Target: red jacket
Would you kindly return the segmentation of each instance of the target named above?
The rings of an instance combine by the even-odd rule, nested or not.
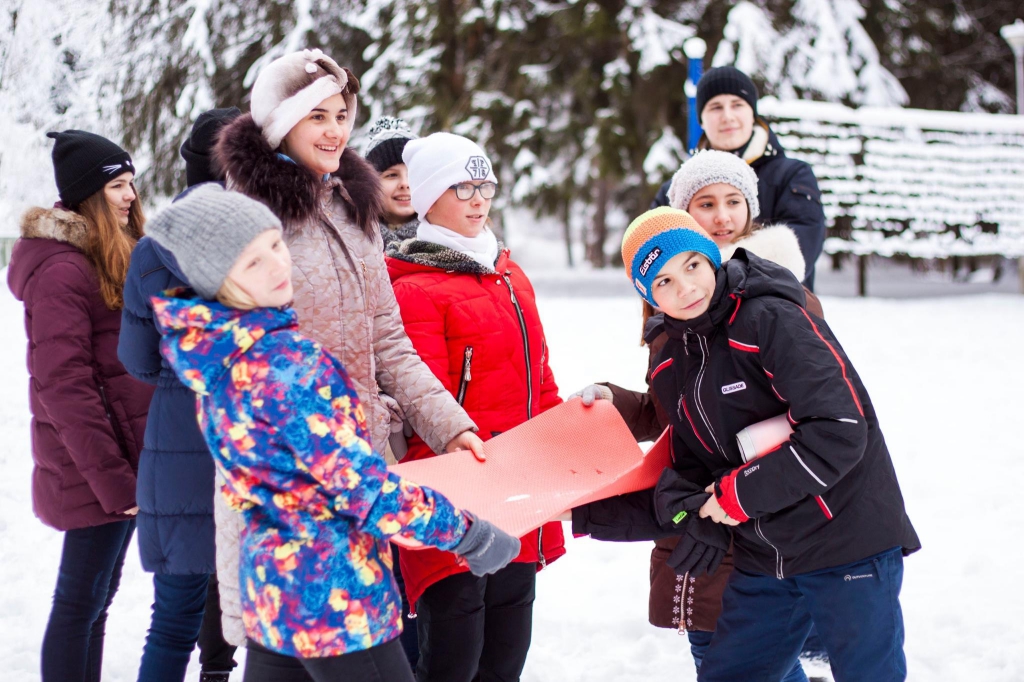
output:
[[[460,253],[422,241],[410,241],[389,248],[387,265],[407,333],[421,358],[457,399],[480,429],[478,435],[484,440],[520,425],[531,417],[562,403],[548,361],[548,350],[532,286],[520,267],[510,260],[507,249],[500,254],[492,272]],[[426,588],[445,577],[469,570],[457,564],[454,554],[431,549],[401,552],[401,566],[409,602],[413,605]],[[515,562],[537,562],[539,569],[565,553],[561,524],[555,521],[522,538],[522,549]],[[434,456],[418,436],[412,436],[404,462]]]
[[[21,239],[14,245],[7,280],[16,298],[24,302],[26,331],[28,339],[29,403],[32,415],[31,432],[34,463],[32,486],[34,512],[44,523],[61,531],[131,519],[122,513],[136,505],[136,477],[150,399],[154,388],[129,376],[116,355],[122,312],[106,308],[93,267],[83,252],[88,226],[79,214],[59,208],[30,210],[22,220]]]

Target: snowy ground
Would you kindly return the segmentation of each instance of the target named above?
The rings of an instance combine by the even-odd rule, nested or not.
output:
[[[1024,298],[1010,294],[973,297],[903,300],[823,298],[826,316],[858,368],[876,403],[909,507],[926,549],[908,559],[903,597],[910,679],[916,682],[1018,681],[1024,678],[1024,573],[1023,518],[1013,513],[1016,489],[1024,470],[1024,444],[1012,430],[1020,417],[1024,364],[1017,351],[1024,334]],[[646,624],[648,545],[604,545],[587,539],[570,541],[569,554],[539,575],[534,640],[524,682],[552,682],[653,679],[686,682],[694,678],[685,638]],[[8,681],[38,680],[38,655],[59,559],[61,535],[42,526],[31,514],[29,489],[30,463],[21,308],[4,286],[0,288],[0,376],[6,377],[0,399],[0,610],[0,655]],[[639,305],[620,272],[536,277],[556,375],[564,396],[592,381],[607,380],[638,389],[642,384],[646,353],[638,345]],[[133,546],[108,625],[105,679],[112,682],[134,681],[148,619],[151,588]],[[198,666],[193,662],[189,680],[198,679]]]

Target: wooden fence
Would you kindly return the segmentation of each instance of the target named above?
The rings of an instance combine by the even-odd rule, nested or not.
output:
[[[1024,169],[1024,116],[871,108],[851,109],[835,104],[800,101],[781,102],[767,97],[758,104],[759,112],[769,120],[787,154],[812,164],[821,186],[828,230],[824,251],[837,256],[851,254],[859,258],[862,296],[866,287],[866,265],[869,256],[956,260],[989,257],[1017,259],[1024,292]]]

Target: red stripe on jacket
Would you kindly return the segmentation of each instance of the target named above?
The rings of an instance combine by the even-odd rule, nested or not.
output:
[[[841,357],[830,343],[825,339],[812,319],[803,308],[799,308],[800,312],[804,315],[810,324],[813,330],[830,351],[840,366],[843,378],[846,382],[853,398],[855,404],[861,416],[864,416],[863,408],[852,383],[848,377],[845,365]]]

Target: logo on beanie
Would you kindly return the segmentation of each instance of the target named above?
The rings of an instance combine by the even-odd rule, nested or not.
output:
[[[644,259],[639,268],[639,274],[645,278],[651,266],[662,254],[662,250],[660,247],[656,247],[650,251]]]
[[[648,293],[646,288],[639,278],[634,278],[634,284],[637,289],[641,291],[645,297]]]
[[[120,170],[123,167],[127,169],[127,170],[131,170],[130,162],[125,162],[111,165],[103,166],[102,169],[105,173],[109,174],[113,174]]]
[[[486,158],[482,156],[471,156],[469,159],[465,168],[469,174],[471,179],[476,180],[483,180],[487,178],[490,172],[490,167]]]

